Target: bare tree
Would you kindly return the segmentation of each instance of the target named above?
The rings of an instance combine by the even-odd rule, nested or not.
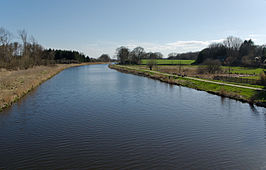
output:
[[[12,52],[13,54],[12,49],[10,43],[12,34],[8,31],[1,27],[0,30],[0,60],[4,61],[5,63],[9,63],[12,58]]]
[[[163,58],[163,54],[160,52],[155,52],[154,55],[156,59],[162,59]]]
[[[129,64],[127,63],[128,61],[129,53],[130,53],[129,49],[126,47],[123,46],[118,48],[117,47],[116,52],[117,60],[119,60],[119,63],[122,64]]]
[[[207,47],[212,49],[213,48],[220,48],[224,47],[224,44],[220,43],[211,43],[211,44]]]
[[[153,67],[157,65],[157,63],[156,59],[151,59],[147,61],[147,66],[148,66],[151,71]]]
[[[98,59],[99,61],[104,62],[110,62],[111,60],[110,56],[107,54],[102,54]]]
[[[239,49],[243,42],[240,38],[235,37],[231,36],[230,36],[225,39],[223,43],[226,48],[233,50],[239,50]]]
[[[19,29],[18,34],[23,44],[23,55],[26,56],[27,54],[27,42],[28,36],[26,31],[24,30],[20,30]]]
[[[145,52],[144,48],[140,47],[137,47],[131,51],[129,55],[129,58],[132,64],[140,64],[141,60],[145,54]]]
[[[0,28],[0,44],[1,42],[0,46],[9,44],[11,40],[12,34],[8,31],[1,27]]]
[[[225,39],[223,43],[226,48],[226,52],[227,58],[229,58],[231,59],[226,62],[230,61],[229,65],[239,64],[240,57],[239,50],[243,42],[240,38],[235,37],[231,36],[228,36],[226,40]]]
[[[207,67],[207,69],[208,73],[213,74],[221,71],[221,62],[218,60],[213,60],[207,59],[204,63]]]
[[[168,54],[168,58],[172,57],[176,57],[178,54],[174,52]]]

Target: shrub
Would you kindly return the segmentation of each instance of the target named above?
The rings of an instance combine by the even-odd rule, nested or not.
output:
[[[204,63],[204,65],[208,66],[206,68],[208,73],[213,74],[217,73],[221,71],[221,62],[218,60],[213,60],[207,59]]]
[[[262,82],[260,83],[265,86],[266,84],[266,74],[263,72],[261,72],[260,75],[260,79],[258,79]]]

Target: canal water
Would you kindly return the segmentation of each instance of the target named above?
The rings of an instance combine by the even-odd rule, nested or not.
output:
[[[129,74],[122,73],[109,69],[107,65],[90,65],[66,69],[44,83],[10,108],[0,113],[0,169],[126,169],[258,169],[266,169],[266,109],[261,107],[253,107],[248,104],[188,88],[166,84],[156,80]]]

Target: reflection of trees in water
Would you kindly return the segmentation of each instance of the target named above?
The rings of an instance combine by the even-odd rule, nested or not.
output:
[[[253,104],[249,104],[250,108],[250,109],[252,112],[253,113],[256,115],[259,115],[259,111],[257,109]]]
[[[258,107],[251,104],[250,105],[250,110],[252,111],[253,115],[254,116],[258,117],[263,116],[264,126],[264,137],[266,140],[266,109],[263,107]]]
[[[221,96],[221,104],[224,105],[225,103],[225,97],[223,96]]]
[[[264,101],[263,104],[265,104],[266,96],[266,91],[263,90],[257,90],[255,94],[251,97],[252,100],[263,101]],[[266,86],[262,89],[265,89],[266,90]]]
[[[231,102],[235,100],[232,100],[232,99],[222,96],[220,96],[221,101],[221,105],[224,107],[228,108],[228,111],[231,112]]]
[[[263,113],[264,119],[264,129],[265,127],[264,133],[264,137],[266,140],[266,109],[264,107],[263,110],[264,108],[262,115]]]

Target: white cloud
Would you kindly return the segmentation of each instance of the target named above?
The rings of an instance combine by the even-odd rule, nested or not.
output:
[[[210,44],[216,42],[221,42],[224,40],[222,39],[218,40],[202,41],[178,41],[166,43],[158,43],[144,42],[140,42],[130,41],[125,43],[107,42],[100,42],[88,44],[82,48],[82,52],[83,51],[90,56],[97,57],[101,55],[102,53],[106,53],[110,55],[110,56],[114,56],[116,48],[123,46],[127,47],[130,49],[140,46],[144,48],[146,52],[161,52],[166,58],[169,53],[174,52],[180,53],[193,51],[197,51],[201,50],[205,48]]]
[[[140,46],[144,48],[146,52],[161,52],[166,58],[169,53],[174,52],[181,53],[186,52],[190,52],[199,51],[207,47],[208,47],[209,44],[222,42],[225,39],[216,39],[218,40],[197,41],[198,40],[184,41],[179,41],[163,43],[153,42],[144,42],[130,41],[122,43],[114,42],[100,42],[90,43],[83,46],[82,46],[80,50],[91,57],[98,57],[102,54],[104,53],[108,54],[112,57],[114,57],[116,48],[123,46],[127,47],[132,50],[134,48]],[[253,39],[255,42],[255,44],[262,44],[262,42],[266,42],[266,35],[262,34],[252,34],[245,38],[246,39]]]

